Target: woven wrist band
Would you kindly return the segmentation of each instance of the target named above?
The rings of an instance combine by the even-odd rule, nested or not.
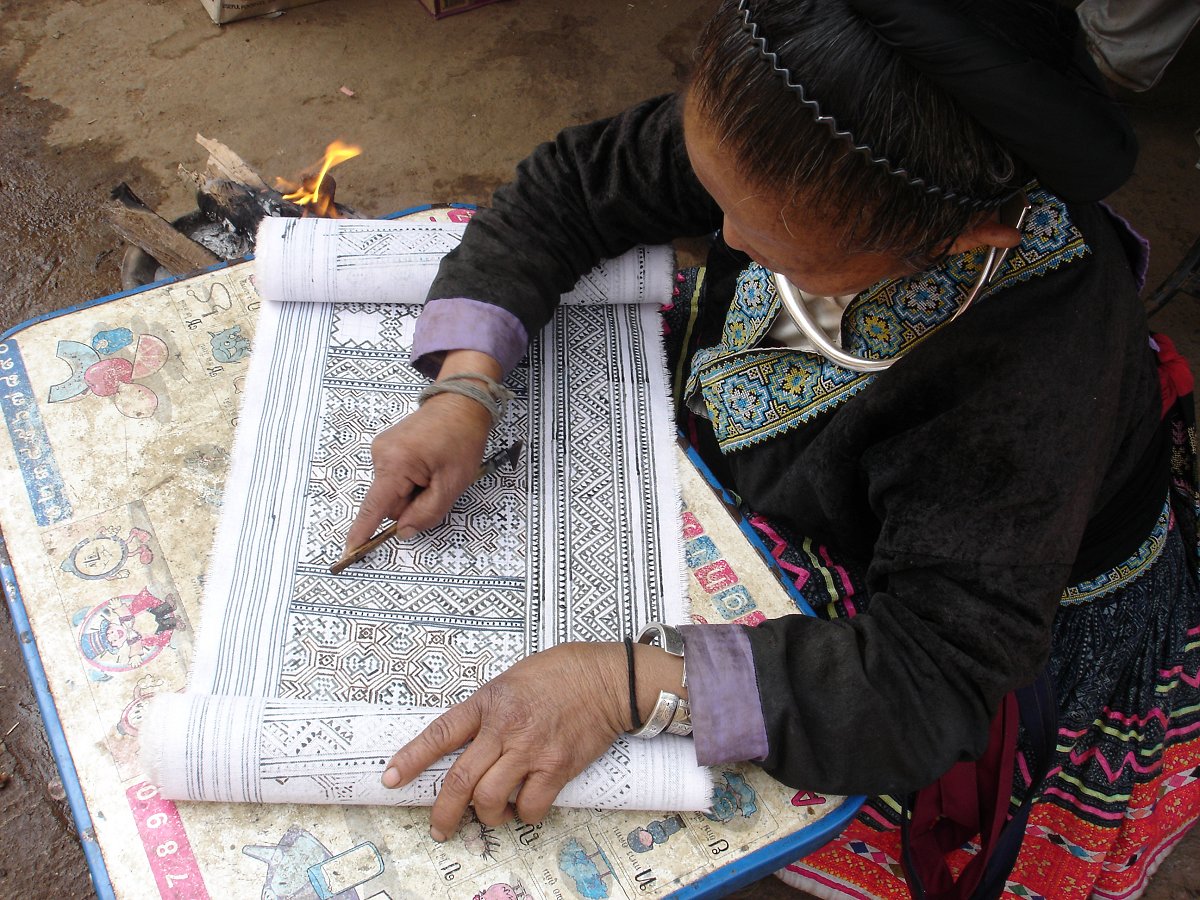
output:
[[[487,375],[472,373],[465,373],[448,376],[441,380],[425,386],[418,395],[418,406],[437,394],[452,393],[467,397],[483,405],[490,413],[493,427],[503,419],[509,402],[514,398],[513,392]],[[482,385],[470,383],[480,381]]]

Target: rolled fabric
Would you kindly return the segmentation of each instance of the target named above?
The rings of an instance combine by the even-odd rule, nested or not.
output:
[[[240,802],[415,806],[431,805],[456,754],[445,756],[407,786],[388,790],[379,781],[390,757],[439,714],[440,710],[335,702],[189,694],[158,695],[146,715],[156,725],[140,734],[142,769],[166,799]],[[705,810],[711,806],[711,774],[697,763],[692,740],[665,735],[652,741],[619,739],[611,749],[566,785],[554,804],[565,807],[640,810]]]
[[[459,244],[467,223],[342,219],[266,217],[258,228],[255,262],[255,284],[261,296],[268,301],[282,302],[423,304],[443,257]],[[674,251],[668,246],[639,246],[613,260],[605,260],[562,297],[564,303],[575,305],[602,303],[665,303],[670,300],[675,266]]]

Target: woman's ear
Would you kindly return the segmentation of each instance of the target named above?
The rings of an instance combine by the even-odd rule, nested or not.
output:
[[[1019,245],[1022,233],[1015,227],[1002,223],[996,218],[990,218],[971,225],[956,238],[949,248],[949,254],[959,254],[983,246],[992,246],[1000,248],[1013,248]]]

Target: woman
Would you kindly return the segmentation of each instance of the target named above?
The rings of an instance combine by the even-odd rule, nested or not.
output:
[[[660,690],[688,698],[701,763],[754,760],[782,782],[813,790],[877,795],[842,838],[793,867],[789,879],[828,896],[905,895],[897,865],[944,888],[931,786],[962,762],[983,758],[1016,804],[1033,799],[1010,890],[1053,897],[1133,895],[1200,810],[1192,771],[1200,762],[1194,495],[1168,504],[1171,431],[1180,408],[1151,346],[1137,295],[1145,254],[1133,234],[1095,201],[1122,183],[1133,165],[1133,141],[1076,37],[1073,18],[1050,2],[883,2],[876,0],[725,0],[703,36],[687,94],[649,101],[610,120],[566,131],[524,162],[441,268],[415,338],[414,360],[439,385],[419,411],[379,436],[373,447],[376,477],[346,543],[358,545],[389,515],[409,534],[438,522],[473,476],[500,398],[497,384],[581,272],[637,243],[720,232],[697,285],[670,314],[684,422],[711,466],[798,565],[812,565],[799,549],[805,537],[827,546],[847,577],[808,579],[817,618],[789,617],[759,625],[682,627],[688,685],[680,658],[647,645],[567,644],[519,662],[395,755],[383,782],[398,785],[469,740],[430,814],[434,838],[446,839],[469,802],[489,825],[516,811],[528,822],[542,818],[560,787],[622,733],[653,715]],[[1014,691],[1049,682],[1056,693],[1057,721],[1024,732],[1014,767]],[[981,883],[997,895],[1011,858],[995,874],[975,866],[964,896]],[[900,847],[901,800],[914,796],[915,824]],[[1049,775],[1040,777],[1035,744],[1050,738]],[[832,341],[795,325],[805,317],[826,321]],[[1004,857],[990,831],[979,859]],[[956,850],[949,861],[957,873],[972,857]],[[895,362],[879,372],[857,358]]]

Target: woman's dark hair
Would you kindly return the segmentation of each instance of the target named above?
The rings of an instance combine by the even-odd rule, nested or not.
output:
[[[690,92],[715,136],[741,166],[743,177],[786,198],[804,195],[804,202],[843,223],[842,243],[847,249],[894,253],[921,265],[942,255],[950,242],[981,215],[976,206],[945,198],[945,194],[986,200],[1004,195],[1030,181],[1033,174],[972,118],[971,113],[891,48],[844,0],[758,0],[747,5],[759,32],[795,84],[860,145],[941,191],[930,193],[872,163],[824,125],[788,86],[746,30],[737,0],[725,0],[701,36]],[[1049,0],[967,0],[956,5],[981,28],[1055,67],[1068,56],[1075,29],[1074,16]]]

